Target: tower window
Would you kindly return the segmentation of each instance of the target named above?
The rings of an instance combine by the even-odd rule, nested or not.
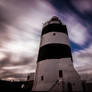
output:
[[[57,33],[53,33],[54,37],[56,34]]]
[[[42,75],[41,78],[42,82],[44,79],[44,77]]]
[[[62,78],[63,76],[62,70],[59,70],[59,77]]]

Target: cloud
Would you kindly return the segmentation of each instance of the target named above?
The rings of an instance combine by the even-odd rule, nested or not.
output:
[[[92,62],[91,64],[92,60],[92,44],[90,44],[88,48],[86,48],[83,50],[77,51],[72,53],[74,54],[72,54],[73,56],[74,65],[76,69],[80,74],[80,76],[81,74],[83,78],[84,75],[92,76]]]
[[[69,34],[69,36],[70,40],[79,45],[84,45],[86,42],[88,38],[87,28],[84,26],[78,21],[76,20],[79,18],[73,15],[69,16],[71,15],[67,15],[68,19],[67,17],[67,24],[66,22]]]
[[[84,26],[84,25],[81,21],[80,17],[75,14],[71,11],[67,12],[69,13],[59,13],[59,16],[62,22],[62,23],[66,25],[69,36],[69,38],[72,42],[77,44],[81,46],[85,45],[89,37],[88,28],[89,27]]]
[[[14,78],[16,78],[16,80],[21,80],[21,77],[17,78],[16,77],[17,75],[27,75],[28,73],[35,72],[36,63],[33,61],[37,61],[32,57],[29,57],[29,58],[25,56],[26,57],[21,56],[21,57],[15,55],[17,54],[13,55],[15,54],[11,54],[9,55],[8,53],[9,57],[7,57],[0,61],[0,75],[1,73],[0,78],[4,79],[8,78],[6,79],[11,78],[12,78],[13,74],[16,75]],[[14,61],[15,58],[19,58],[18,57],[20,58]],[[9,72],[9,74],[7,73],[5,72]],[[26,76],[23,78],[26,79],[24,78],[28,76]],[[11,58],[14,57],[14,59]]]
[[[7,70],[3,72],[1,76],[2,79],[6,80],[10,79],[8,80],[26,80],[27,74],[18,74]]]
[[[0,35],[1,33],[0,40],[1,45],[0,50],[1,55],[0,60],[0,78],[9,79],[13,78],[14,79],[21,79],[26,77],[28,77],[24,75],[27,74],[31,72],[34,72],[36,67],[36,63],[39,46],[40,41],[40,37],[42,29],[43,23],[54,15],[56,14],[56,12],[54,8],[53,8],[51,4],[50,4],[45,0],[38,0],[40,1],[34,0],[0,0],[0,12],[1,10],[0,17]]]
[[[72,0],[73,5],[81,12],[83,13],[92,11],[92,1],[90,0]]]

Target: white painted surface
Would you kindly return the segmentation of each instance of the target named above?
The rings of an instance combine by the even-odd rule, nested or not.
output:
[[[64,58],[62,59],[51,59],[40,61],[38,64],[37,70],[37,74],[36,78],[38,78],[34,81],[36,82],[35,85],[36,88],[34,89],[41,91],[43,90],[48,91],[51,86],[58,80],[59,80],[59,70],[62,70],[63,72],[63,79],[61,80],[65,81],[65,83],[69,82],[77,84],[74,86],[74,90],[76,87],[78,91],[80,90],[79,87],[81,87],[80,84],[80,77],[75,70],[72,63],[71,58]],[[41,77],[42,76],[44,76],[44,80],[42,82]]]
[[[65,44],[69,46],[70,46],[69,41],[67,34],[59,32],[50,32],[45,34],[44,34],[41,39],[42,39],[41,42],[41,46],[39,47],[41,47],[47,44],[59,43],[60,44]],[[53,35],[54,34],[56,35]]]

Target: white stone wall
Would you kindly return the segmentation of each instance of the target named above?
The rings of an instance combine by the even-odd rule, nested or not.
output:
[[[58,80],[59,80],[59,70],[62,70],[63,72],[63,79],[62,79],[65,83],[64,87],[65,85],[65,89],[67,92],[68,88],[67,90],[67,84],[69,81],[72,85],[73,90],[78,91],[76,90],[80,91],[81,86],[81,82],[80,77],[75,70],[72,63],[71,58],[64,58],[62,59],[51,59],[40,61],[38,64],[39,67],[37,69],[38,73],[36,74],[38,75],[37,78],[36,84],[37,82],[36,86],[37,84],[36,89],[37,90],[43,90],[48,91],[51,86]],[[44,78],[44,80],[41,80],[41,76],[45,77]]]
[[[70,46],[67,34],[59,32],[50,32],[48,33],[43,35],[41,39],[42,39],[41,42],[41,46],[39,47],[41,47],[47,44],[59,43],[60,44],[65,44],[69,46]],[[54,34],[55,34],[55,35],[54,36]]]

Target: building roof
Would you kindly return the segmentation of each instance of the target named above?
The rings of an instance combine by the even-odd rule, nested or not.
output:
[[[43,27],[47,26],[49,24],[62,24],[62,23],[58,17],[57,16],[53,16],[51,19],[43,24]]]

